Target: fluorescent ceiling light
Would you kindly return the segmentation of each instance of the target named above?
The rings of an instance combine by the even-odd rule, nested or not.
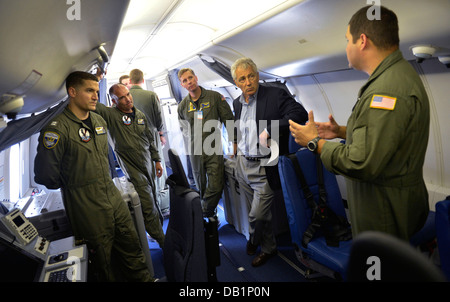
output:
[[[144,0],[131,0],[114,52],[111,56],[111,62],[108,69],[109,79],[115,79],[135,68],[140,68],[145,72],[147,78],[157,75],[191,56],[197,54],[194,52],[213,44],[212,41],[229,32],[287,2],[302,2],[298,0],[185,0],[178,1],[170,0],[148,1]]]

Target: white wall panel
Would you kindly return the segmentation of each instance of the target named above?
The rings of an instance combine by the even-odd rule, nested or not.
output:
[[[436,173],[439,180],[434,184],[450,188],[450,120],[449,116],[450,110],[450,69],[447,68],[436,59],[424,61],[418,69],[423,71],[424,76],[422,76],[430,100],[430,104],[432,111],[432,131],[430,131],[430,137],[433,141],[430,141],[427,156],[427,160],[431,162],[435,161],[436,167]]]
[[[346,125],[348,119],[357,100],[358,93],[361,87],[369,77],[366,74],[355,70],[344,70],[346,71],[341,71],[319,74],[315,76],[318,82],[326,95],[331,107],[331,112],[338,123],[342,125]],[[328,120],[327,116],[326,120]]]
[[[313,110],[316,120],[325,120],[329,114],[328,103],[326,99],[320,88],[312,76],[305,76],[301,77],[297,77],[289,79],[289,87],[292,93],[296,95],[298,100],[302,103],[307,112]]]

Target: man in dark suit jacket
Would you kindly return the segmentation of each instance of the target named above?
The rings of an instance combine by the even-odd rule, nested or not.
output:
[[[235,135],[235,149],[237,156],[236,174],[242,193],[246,198],[249,210],[250,239],[247,244],[247,253],[251,255],[256,254],[257,247],[261,245],[261,253],[253,260],[252,265],[257,266],[264,264],[270,257],[276,254],[276,243],[271,224],[271,204],[274,195],[273,191],[281,188],[277,163],[265,160],[271,155],[266,147],[274,146],[274,140],[279,147],[279,154],[272,154],[272,157],[288,153],[289,127],[289,120],[293,120],[303,124],[307,121],[308,115],[305,109],[289,95],[287,91],[280,88],[260,86],[258,69],[255,63],[249,58],[241,58],[236,61],[231,68],[231,72],[236,85],[242,90],[242,95],[234,100],[234,105],[237,135]]]

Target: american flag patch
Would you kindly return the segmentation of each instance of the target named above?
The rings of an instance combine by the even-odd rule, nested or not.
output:
[[[370,105],[371,108],[383,109],[390,110],[394,110],[396,102],[397,99],[395,98],[390,97],[381,95],[373,95]]]

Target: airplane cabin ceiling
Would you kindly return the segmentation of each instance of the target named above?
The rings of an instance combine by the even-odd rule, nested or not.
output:
[[[304,1],[302,0],[231,0],[227,1],[217,0],[169,0],[157,1],[131,0],[128,12],[122,28],[111,64],[108,70],[109,78],[115,79],[135,68],[139,68],[145,71],[147,77],[153,77],[194,56],[203,50],[212,46],[217,40],[221,40],[246,28],[263,21],[273,15]]]
[[[242,56],[252,57],[259,67],[266,72],[282,77],[343,69],[348,68],[345,52],[345,33],[348,22],[354,12],[368,2],[363,0],[340,0],[272,1],[248,0],[244,1],[234,0],[229,1],[209,0],[158,1],[156,12],[165,12],[155,17],[151,8],[142,7],[136,21],[132,16],[132,10],[141,0],[131,0],[129,13],[124,24],[123,31],[134,31],[147,27],[147,31],[141,39],[140,47],[126,47],[125,37],[119,37],[119,47],[129,55],[120,57],[115,53],[109,70],[112,79],[136,67],[145,71],[147,78],[151,78],[172,68],[182,65],[184,61],[197,54],[203,54],[218,58],[229,65],[236,59]],[[401,49],[407,59],[415,59],[409,49],[413,44],[424,43],[439,46],[443,52],[450,52],[450,19],[448,15],[450,8],[450,0],[433,0],[429,1],[417,0],[385,0],[380,3],[395,11],[399,19]],[[154,20],[163,20],[153,36],[149,35],[155,25]],[[143,17],[146,10],[150,13],[147,18]],[[233,20],[241,18],[243,24]],[[244,2],[249,8],[242,7]]]
[[[42,75],[34,86],[26,91],[25,105],[21,113],[37,112],[44,109],[65,97],[64,79],[73,70],[89,70],[95,63],[99,55],[95,48],[103,44],[110,57],[107,78],[112,82],[135,67],[145,71],[147,81],[162,75],[169,70],[181,66],[199,54],[217,58],[229,66],[240,56],[252,57],[262,71],[277,77],[286,77],[348,68],[345,52],[345,31],[351,15],[358,9],[367,4],[365,0],[205,0],[160,0],[156,1],[140,0],[109,0],[79,1],[81,10],[80,20],[68,21],[67,12],[71,5],[62,0],[29,0],[11,1],[1,0],[0,21],[0,34],[2,41],[0,52],[1,79],[0,91],[2,95],[20,87],[35,70]],[[450,53],[450,0],[382,0],[382,4],[395,11],[399,18],[401,49],[406,59],[414,59],[409,47],[421,43],[430,44],[440,47],[438,53]]]
[[[0,95],[16,90],[22,90],[25,95],[25,104],[20,114],[39,112],[54,104],[66,96],[64,81],[68,74],[75,70],[87,70],[94,64],[99,56],[99,52],[93,49],[103,44],[108,53],[112,53],[127,9],[128,1],[120,0],[108,0],[80,1],[79,12],[80,20],[70,20],[67,16],[74,4],[66,4],[67,1],[55,0],[29,0],[11,1],[1,0],[0,9],[0,35],[1,39],[0,56]],[[27,88],[27,78],[42,74],[34,84]]]

